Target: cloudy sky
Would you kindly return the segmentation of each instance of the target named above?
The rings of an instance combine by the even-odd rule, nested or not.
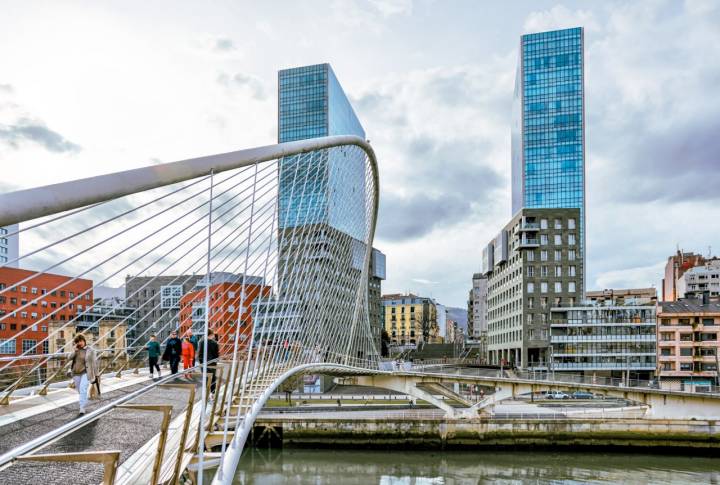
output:
[[[714,1],[582,2],[519,1],[513,2],[378,0],[217,2],[169,1],[7,2],[0,21],[0,134],[1,190],[32,186],[276,142],[276,71],[284,67],[330,62],[353,103],[381,162],[381,210],[376,245],[388,256],[388,277],[383,291],[410,291],[435,297],[447,305],[464,306],[472,273],[479,270],[482,247],[510,217],[510,111],[519,36],[523,33],[581,25],[586,28],[586,53],[588,289],[659,285],[664,260],[678,247],[699,252],[720,251],[720,3]]]

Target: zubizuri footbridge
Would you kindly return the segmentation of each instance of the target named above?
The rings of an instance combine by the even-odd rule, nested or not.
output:
[[[326,374],[359,385],[390,389],[437,406],[448,420],[487,419],[499,401],[548,390],[585,390],[634,402],[647,419],[720,419],[720,394],[672,391],[548,375],[534,376],[503,372],[484,376],[445,365],[401,365],[381,359],[368,316],[368,281],[379,202],[378,163],[369,142],[355,136],[334,136],[266,146],[156,165],[0,195],[0,226],[17,226],[23,241],[23,254],[7,265],[17,267],[13,281],[0,281],[0,302],[14,305],[0,314],[0,326],[14,332],[0,343],[0,483],[198,483],[229,484],[234,480],[242,453],[259,412],[285,381],[299,374]],[[153,334],[164,349],[174,330],[182,337],[191,329],[200,337],[198,354],[206,355],[178,373],[151,377],[146,367],[148,338]],[[85,414],[78,416],[77,395],[68,376],[74,336],[85,335],[97,355],[99,380]],[[451,390],[454,383],[480,385],[490,391],[473,401]],[[103,296],[107,289],[125,285],[124,301]],[[216,358],[205,337],[213,331],[219,351]],[[35,319],[31,326],[21,323],[29,314]]]

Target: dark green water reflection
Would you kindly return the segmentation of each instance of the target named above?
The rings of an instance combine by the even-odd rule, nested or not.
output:
[[[269,485],[292,484],[332,485],[336,484],[381,485],[535,484],[636,484],[640,485],[685,484],[720,484],[720,460],[706,457],[682,457],[662,455],[594,453],[538,452],[452,452],[293,450],[250,450],[243,456],[236,478],[236,483]]]

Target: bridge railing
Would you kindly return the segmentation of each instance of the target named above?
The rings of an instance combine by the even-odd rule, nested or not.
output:
[[[537,381],[538,383],[555,384],[581,384],[611,386],[620,388],[649,389],[660,389],[709,394],[720,394],[720,386],[715,385],[712,379],[704,378],[689,379],[683,383],[676,383],[670,384],[661,382],[656,379],[649,380],[632,377],[620,378],[592,375],[586,375],[564,372],[541,370],[532,370],[504,369],[500,368],[493,370],[470,367],[466,368],[458,367],[461,363],[443,365],[431,365],[413,364],[410,368],[401,370],[410,370],[428,373],[445,374],[452,373],[469,376],[493,377],[513,379],[513,378]],[[447,370],[448,367],[455,370]]]
[[[70,371],[69,352],[57,352],[52,354],[41,354],[7,357],[0,358],[0,405],[8,405],[16,394],[27,395],[29,390],[42,395],[46,394],[48,389],[52,384],[63,381],[67,381]],[[111,372],[118,372],[125,368],[134,369],[145,364],[147,360],[143,354],[145,350],[132,347],[117,348],[94,349],[98,358],[98,369],[101,375]]]

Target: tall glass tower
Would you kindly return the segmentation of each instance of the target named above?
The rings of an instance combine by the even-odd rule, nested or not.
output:
[[[364,227],[365,207],[365,170],[364,159],[360,156],[345,155],[339,150],[333,150],[328,153],[309,159],[305,157],[291,157],[281,160],[280,173],[280,227],[285,228],[325,223],[359,240],[364,239],[359,229]],[[365,133],[329,63],[282,70],[278,72],[279,81],[278,142],[285,142],[332,135],[356,135],[365,139]],[[302,195],[288,188],[293,186],[297,187],[301,182],[304,188]],[[344,200],[335,200],[333,194],[345,193]],[[353,194],[355,200],[348,200],[348,194]],[[344,190],[338,190],[341,183]]]
[[[514,95],[511,142],[512,146],[512,210],[514,215],[522,208],[580,208],[580,242],[584,256],[585,240],[585,127],[584,104],[584,37],[582,27],[524,35],[521,39]]]

